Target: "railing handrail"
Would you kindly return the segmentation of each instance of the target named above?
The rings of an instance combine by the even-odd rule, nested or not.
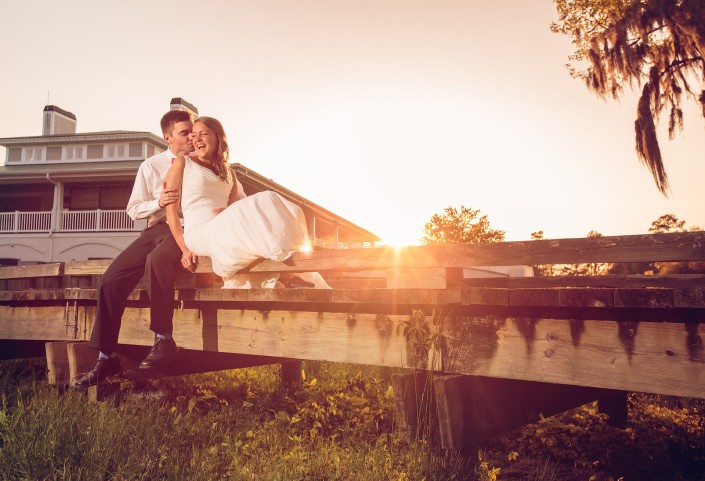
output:
[[[58,232],[95,232],[118,231],[138,231],[142,229],[129,216],[125,209],[95,209],[93,210],[67,210],[59,212],[58,225],[54,226],[54,211],[38,211],[24,212],[20,211],[0,212],[0,233],[43,232],[48,232],[54,229]]]

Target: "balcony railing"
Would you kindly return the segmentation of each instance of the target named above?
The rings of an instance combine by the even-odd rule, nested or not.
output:
[[[125,210],[91,210],[89,211],[63,211],[60,215],[60,220],[57,231],[69,232],[122,231],[136,231],[141,229],[127,214]],[[51,230],[53,225],[53,212],[49,211],[41,212],[15,212],[0,213],[0,233],[37,232],[47,232]]]
[[[17,211],[11,212],[0,213],[0,232],[8,233],[17,232],[45,232],[50,230],[52,223],[52,212],[22,212]]]

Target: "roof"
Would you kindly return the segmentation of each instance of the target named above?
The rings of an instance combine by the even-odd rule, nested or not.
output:
[[[97,161],[93,162],[59,163],[14,164],[6,165],[0,165],[0,184],[14,184],[40,181],[89,179],[94,180],[124,180],[133,181],[142,160],[131,160],[129,161]]]
[[[13,146],[36,145],[79,143],[114,141],[149,141],[165,148],[167,145],[164,140],[151,132],[129,131],[119,131],[105,131],[88,133],[62,134],[5,138],[0,138],[0,146],[10,147]]]

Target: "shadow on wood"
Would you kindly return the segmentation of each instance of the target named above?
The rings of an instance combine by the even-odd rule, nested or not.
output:
[[[473,376],[434,374],[422,371],[412,373],[394,374],[392,378],[395,400],[395,420],[398,433],[404,439],[426,438],[433,445],[446,449],[463,450],[478,448],[488,439],[529,423],[537,421],[541,415],[548,417],[593,401],[598,400],[599,410],[610,416],[608,423],[616,427],[625,428],[627,421],[627,392],[575,386]]]
[[[0,360],[15,359],[35,357],[44,357],[46,353],[45,348],[45,341],[41,340],[0,340]]]
[[[456,375],[440,375],[433,378],[433,386],[437,408],[440,442],[441,448],[454,449],[477,448],[487,439],[512,430],[531,422],[537,421],[541,415],[548,417],[596,400],[600,400],[600,407],[607,410],[607,414],[614,417],[613,421],[619,425],[626,425],[626,393],[613,390],[515,380]]]

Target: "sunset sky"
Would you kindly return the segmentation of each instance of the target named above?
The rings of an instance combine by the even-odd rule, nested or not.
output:
[[[79,132],[115,130],[159,131],[158,121],[174,96],[195,104],[201,113],[220,119],[229,135],[232,159],[394,243],[419,243],[425,222],[448,206],[468,206],[486,213],[493,227],[507,231],[507,240],[528,239],[532,231],[543,230],[547,238],[583,237],[592,229],[610,235],[646,233],[653,219],[670,212],[692,225],[705,226],[705,120],[692,102],[685,109],[685,130],[669,142],[664,132],[660,137],[672,191],[668,199],[658,192],[648,171],[638,162],[634,149],[635,94],[628,91],[620,101],[598,99],[563,67],[572,50],[569,38],[550,33],[549,24],[557,18],[552,0],[465,1],[455,0],[343,0],[160,1],[31,0],[4,4],[0,43],[3,47],[0,137],[41,135],[41,110],[49,102],[77,115]]]

